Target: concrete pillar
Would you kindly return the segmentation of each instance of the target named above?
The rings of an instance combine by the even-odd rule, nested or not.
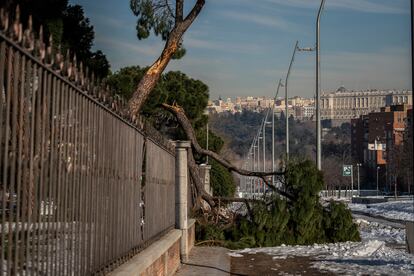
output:
[[[188,168],[187,159],[188,149],[191,145],[189,141],[175,141],[176,165],[175,172],[176,194],[175,198],[176,202],[175,209],[176,217],[176,229],[180,229],[182,233],[180,244],[180,253],[182,261],[187,261],[188,259],[189,248],[188,241],[188,216],[187,212],[188,188]]]
[[[210,177],[211,165],[203,164],[202,164],[199,166],[200,170],[200,174],[202,178],[202,181],[204,184],[205,191],[209,194],[212,195],[212,189],[210,185]]]

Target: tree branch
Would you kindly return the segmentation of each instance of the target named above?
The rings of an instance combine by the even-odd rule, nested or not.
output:
[[[183,109],[178,106],[173,106],[163,103],[162,107],[173,114],[175,116],[185,132],[188,139],[189,139],[197,153],[208,156],[212,158],[228,169],[228,170],[233,171],[241,175],[248,176],[263,178],[267,176],[278,175],[280,176],[286,173],[277,171],[275,172],[260,172],[250,171],[236,167],[216,153],[209,150],[204,149],[199,145],[193,128],[190,122],[186,116]]]
[[[183,12],[184,4],[184,0],[176,0],[176,9],[175,22],[176,24],[182,22],[183,20]]]
[[[196,4],[194,6],[190,12],[183,21],[184,25],[186,26],[188,25],[189,27],[198,15],[202,9],[205,3],[205,0],[197,0]]]
[[[281,176],[285,174],[284,172],[254,172],[241,169],[235,166],[226,160],[216,153],[209,150],[206,150],[201,147],[198,142],[193,128],[184,111],[181,107],[177,106],[173,106],[163,103],[162,107],[173,114],[177,119],[186,134],[187,137],[190,141],[194,149],[198,154],[208,156],[220,163],[222,165],[230,171],[236,172],[240,175],[248,176],[257,177],[261,178],[266,185],[274,191],[287,198],[294,201],[294,197],[288,193],[277,188],[269,182],[266,178],[266,176],[276,175]],[[191,162],[195,163],[194,158],[191,154]],[[190,173],[192,173],[191,168],[190,169]],[[203,185],[200,184],[203,188],[204,189]]]
[[[165,1],[165,5],[171,17],[176,18],[176,17],[173,12],[168,1],[169,0],[163,0]]]

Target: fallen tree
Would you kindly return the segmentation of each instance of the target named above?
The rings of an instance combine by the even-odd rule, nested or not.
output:
[[[325,207],[320,204],[318,195],[323,180],[322,175],[310,161],[293,165],[287,164],[287,171],[265,172],[249,171],[235,166],[217,153],[201,147],[197,140],[193,127],[185,112],[180,106],[163,103],[162,108],[174,115],[191,144],[191,148],[188,152],[188,164],[192,186],[192,194],[196,197],[195,210],[206,214],[198,220],[206,219],[207,225],[218,229],[218,238],[205,236],[205,239],[222,244],[220,240],[224,241],[229,240],[231,247],[256,246],[266,246],[277,245],[284,241],[290,244],[306,244],[316,242],[355,240],[359,240],[359,234],[348,210],[340,204],[332,203]],[[182,39],[184,34],[200,13],[206,0],[196,0],[190,11],[184,18],[184,0],[176,0],[173,8],[169,1],[159,0],[131,0],[131,9],[138,18],[137,27],[137,34],[139,39],[147,38],[152,30],[166,41],[164,48],[160,56],[149,68],[140,80],[128,104],[128,112],[132,117],[138,116],[141,110],[171,59],[175,57],[181,57],[185,52],[182,46]],[[212,196],[205,191],[200,175],[199,168],[195,160],[194,153],[203,156],[208,156],[230,171],[244,176],[260,178],[266,186],[273,191],[269,196],[265,196],[262,200]],[[248,217],[244,215],[240,216],[235,213],[231,216],[226,216],[221,208],[222,202],[242,202],[246,208]],[[269,175],[281,178],[284,182],[284,189],[282,190],[270,184],[268,180]]]
[[[312,161],[306,160],[304,161],[292,161],[288,166],[285,177],[285,189],[294,196],[295,200],[290,202],[273,193],[266,196],[261,200],[245,204],[250,208],[244,212],[235,212],[231,218],[232,223],[216,222],[213,216],[199,216],[197,221],[196,234],[197,240],[210,244],[215,244],[234,249],[249,247],[265,247],[278,246],[282,244],[293,245],[307,245],[317,243],[326,243],[352,241],[360,241],[357,225],[353,223],[352,214],[343,203],[331,202],[322,204],[319,198],[319,193],[324,186],[322,173],[318,170]]]

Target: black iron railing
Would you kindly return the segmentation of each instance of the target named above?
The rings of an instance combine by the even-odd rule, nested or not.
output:
[[[123,111],[123,101],[113,96],[86,75],[74,59],[64,58],[58,53],[53,53],[52,45],[46,46],[41,38],[34,39],[32,31],[12,27],[20,22],[13,22],[6,26],[3,11],[0,19],[0,166],[0,237],[1,247],[0,264],[1,274],[38,275],[86,275],[106,272],[128,259],[174,225],[174,173],[175,159],[169,143],[142,130],[143,121],[129,118]]]

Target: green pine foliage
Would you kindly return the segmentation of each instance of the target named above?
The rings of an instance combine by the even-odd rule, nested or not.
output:
[[[345,204],[332,201],[324,212],[325,213],[323,222],[325,231],[325,235],[329,242],[344,242],[349,240],[354,241],[359,241],[360,237],[359,232],[357,226],[353,223],[352,218],[351,212],[346,208]]]
[[[232,175],[227,169],[220,164],[214,160],[210,159],[211,171],[211,175],[210,184],[213,190],[213,195],[218,196],[227,197],[233,197],[236,190],[236,186]]]
[[[234,225],[230,228],[217,225],[205,224],[197,224],[197,240],[220,240],[223,245],[233,249],[251,247],[269,247],[283,244],[296,245],[308,245],[316,243],[324,243],[354,241],[359,241],[360,237],[357,227],[353,222],[350,210],[342,203],[330,202],[327,206],[323,207],[319,200],[319,192],[324,187],[323,176],[310,160],[304,161],[294,161],[289,164],[286,176],[286,183],[285,188],[296,200],[289,202],[277,195],[267,196],[266,203],[262,202],[253,204],[250,214],[240,215],[236,218]]]
[[[319,203],[318,193],[323,188],[323,178],[322,173],[318,171],[311,161],[307,160],[302,162],[292,163],[288,166],[286,180],[286,187],[288,192],[296,198],[291,209],[291,218],[289,222],[289,227],[292,232],[291,239],[293,239],[288,241],[289,244],[308,244],[320,241],[320,231],[322,219],[321,213],[322,209]]]

